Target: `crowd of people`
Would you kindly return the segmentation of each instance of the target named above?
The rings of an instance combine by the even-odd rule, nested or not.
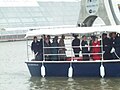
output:
[[[87,36],[83,35],[82,38],[82,40],[80,40],[77,34],[74,34],[72,35],[74,38],[71,43],[74,54],[74,56],[79,58],[80,57],[79,54],[81,50],[82,55],[82,59],[83,61],[94,60],[99,60],[103,59],[104,60],[108,60],[119,59],[120,57],[120,35],[115,32],[111,32],[113,33],[109,33],[109,36],[108,33],[103,33],[101,39],[99,40],[100,39],[96,36],[95,35],[91,36],[91,38],[88,42]],[[65,35],[61,35],[60,41],[59,39],[58,41],[58,36],[54,36],[52,40],[52,43],[50,39],[51,39],[50,35],[43,35],[39,42],[36,36],[33,39],[33,41],[31,45],[31,49],[34,53],[35,57],[35,60],[40,60],[40,61],[44,60],[49,61],[65,61],[66,59],[66,55],[65,51],[66,51],[64,39],[65,39]],[[44,56],[43,54],[44,52]]]
[[[120,58],[120,35],[115,32],[113,32],[109,34],[109,37],[106,36],[108,35],[104,33],[102,36],[103,38],[103,49],[104,53],[103,56],[105,60],[118,59]]]
[[[40,60],[41,61],[45,59],[47,61],[52,61],[50,60],[54,61],[58,61],[57,60],[61,61],[65,61],[66,57],[65,51],[66,51],[65,47],[65,43],[64,42],[65,37],[63,34],[61,37],[58,43],[58,36],[55,36],[52,41],[52,42],[51,44],[50,37],[51,39],[50,35],[43,35],[41,39],[40,40],[39,42],[36,36],[33,38],[33,41],[31,45],[31,49],[34,53],[35,57],[35,60]]]

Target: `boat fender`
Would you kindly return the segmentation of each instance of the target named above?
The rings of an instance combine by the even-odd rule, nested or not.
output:
[[[45,75],[45,68],[43,64],[42,63],[41,70],[41,76],[44,77]]]
[[[72,77],[73,75],[73,70],[72,66],[70,66],[68,72],[68,77]]]
[[[103,65],[101,63],[100,70],[100,74],[102,78],[105,76],[105,69]]]

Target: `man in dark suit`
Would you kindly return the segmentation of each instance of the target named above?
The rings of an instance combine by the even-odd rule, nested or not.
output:
[[[110,39],[111,38],[108,38],[106,33],[103,33],[102,35],[103,47],[104,54],[103,55],[103,59],[106,60],[111,60],[112,59],[110,51],[111,51],[112,47],[112,45],[111,47],[112,43]]]
[[[89,60],[89,55],[88,46],[88,42],[86,40],[86,36],[84,36],[86,35],[82,36],[82,40],[81,44],[82,48],[82,55],[83,53],[82,57],[83,55],[83,60]]]
[[[81,49],[80,48],[80,39],[78,39],[78,35],[74,34],[73,33],[74,40],[72,41],[72,45],[73,51],[75,55],[75,57],[79,57],[79,53]]]
[[[116,32],[112,32],[111,35],[112,47],[112,48],[116,49],[115,50],[112,54],[113,59],[119,59],[120,57],[120,38],[118,37],[117,36]]]

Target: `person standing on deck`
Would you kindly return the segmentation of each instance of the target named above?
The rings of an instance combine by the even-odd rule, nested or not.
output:
[[[40,43],[37,38],[38,37],[34,36],[33,41],[31,45],[31,49],[34,53],[35,57],[35,60],[41,60],[40,49]]]
[[[73,51],[75,55],[75,57],[79,57],[79,52],[81,51],[80,46],[80,39],[78,39],[78,35],[74,34],[73,33],[74,40],[73,38],[72,45]]]
[[[51,48],[50,36],[48,34],[44,41],[44,54],[47,54],[45,56],[45,60],[48,61],[52,60],[51,59],[51,55],[48,54],[51,54],[51,50],[50,46]]]
[[[99,42],[97,37],[96,36],[92,44],[92,59],[95,60],[101,60],[101,55],[99,54],[101,51],[100,44],[100,40]]]
[[[86,40],[86,36],[84,36],[86,35],[82,36],[82,40],[81,44],[82,48],[82,53],[83,59],[84,61],[89,60],[89,53],[88,48],[88,44]]]
[[[103,55],[103,59],[106,60],[111,60],[112,58],[112,54],[110,52],[112,48],[111,44],[112,46],[112,44],[111,40],[108,38],[106,33],[103,33],[102,35],[103,47],[103,51],[104,51]]]
[[[59,55],[59,61],[65,61],[66,57],[65,53],[66,49],[65,50],[65,45],[64,41],[65,37],[66,36],[62,35],[60,40],[59,43],[59,47],[60,47],[58,52],[60,53],[58,54],[62,54],[64,55]]]
[[[93,36],[90,37],[89,46],[90,58],[91,60],[92,58],[92,53],[91,55],[92,51],[92,43],[93,43],[96,36],[91,35]]]
[[[52,46],[51,50],[51,54],[55,54],[57,55],[52,55],[51,58],[52,61],[57,61],[58,59],[58,49],[59,51],[58,47],[59,45],[58,40],[58,36],[56,36],[53,38],[53,42],[51,44],[51,48]]]
[[[41,60],[43,60],[43,42],[44,42],[46,38],[45,35],[42,35],[41,39],[40,40],[40,50]]]
[[[112,32],[111,35],[112,47],[113,48],[116,50],[112,53],[112,58],[115,59],[119,59],[120,57],[120,38],[118,36],[117,38],[116,32]]]

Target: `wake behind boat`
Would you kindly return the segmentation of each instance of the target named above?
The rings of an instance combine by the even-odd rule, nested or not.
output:
[[[120,27],[120,26],[105,26],[101,27],[82,27],[64,28],[54,28],[35,30],[27,32],[25,39],[26,38],[44,35],[51,35],[52,37],[57,36],[58,36],[58,38],[63,35],[67,36],[66,37],[65,42],[67,41],[70,43],[65,44],[65,48],[64,46],[53,47],[45,47],[45,43],[43,42],[42,45],[43,43],[42,55],[41,53],[42,60],[36,60],[35,58],[31,60],[30,60],[28,56],[28,61],[26,61],[26,63],[29,69],[31,76],[40,76],[45,77],[49,76],[66,77],[81,77],[79,76],[86,77],[120,77],[120,61],[119,57],[118,52],[115,51],[115,47],[111,47],[111,53],[115,53],[113,54],[117,57],[111,60],[103,60],[105,59],[104,54],[106,53],[104,49],[103,42],[103,38],[99,38],[100,43],[99,45],[91,46],[88,44],[87,45],[81,45],[81,43],[80,41],[80,45],[74,46],[74,44],[71,44],[73,40],[72,34],[82,36],[87,35],[85,36],[89,37],[89,35],[95,35],[98,37],[102,37],[103,33],[108,33],[115,32],[120,33],[119,29]],[[47,53],[45,52],[49,49],[52,50],[56,48],[60,50],[60,49],[64,49],[66,50],[65,53],[66,56],[64,60],[57,58],[59,60],[53,60],[51,57],[55,56],[60,57],[65,55],[62,53]],[[81,50],[82,54],[80,55],[77,54],[79,53],[73,53],[74,49],[79,47]],[[83,52],[83,51],[86,47],[90,51],[90,49],[92,46],[92,52],[87,52]],[[86,59],[86,55],[89,56],[90,59],[88,60],[84,60],[85,57]],[[27,49],[29,50],[29,45],[27,45]],[[44,41],[45,37],[41,39]],[[99,51],[97,52],[93,52],[94,51]],[[84,38],[83,36],[82,39]],[[49,58],[47,57],[50,56]],[[51,58],[50,60],[48,59]],[[79,36],[78,38],[80,38]],[[92,60],[91,58],[92,56]]]

